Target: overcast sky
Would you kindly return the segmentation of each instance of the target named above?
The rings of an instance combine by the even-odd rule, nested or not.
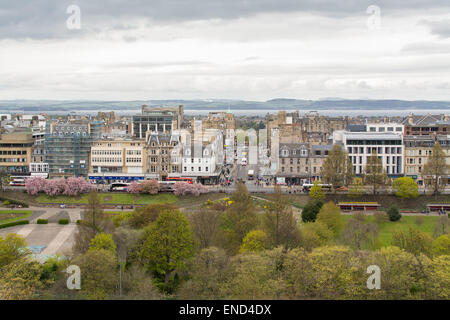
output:
[[[450,100],[450,0],[269,0],[118,0],[102,1],[82,0],[76,1],[54,0],[0,0],[0,99],[74,99],[117,100],[190,99],[225,98],[229,99],[264,100],[275,98],[317,99],[330,97],[353,98],[423,100]],[[69,29],[66,22],[72,15],[66,9],[74,3],[81,9],[81,29]],[[366,13],[370,4],[380,7],[380,20],[373,11]]]

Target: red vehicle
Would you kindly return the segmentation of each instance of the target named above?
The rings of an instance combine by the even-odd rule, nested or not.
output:
[[[186,177],[169,177],[168,176],[167,181],[175,181],[175,182],[180,181],[189,182],[187,183],[191,184],[193,183],[192,178]]]

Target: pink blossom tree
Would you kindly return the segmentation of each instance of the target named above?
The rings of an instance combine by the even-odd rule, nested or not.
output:
[[[80,177],[71,177],[66,180],[65,181],[63,194],[66,195],[72,196],[76,196],[80,194],[89,192],[92,188],[92,185],[85,180],[84,178]]]
[[[142,191],[143,193],[156,194],[158,193],[160,189],[158,181],[154,179],[150,180],[145,180],[145,181],[141,183],[142,187]]]
[[[175,195],[184,195],[191,194],[195,196],[199,196],[201,194],[206,193],[209,191],[206,187],[199,183],[190,184],[186,182],[182,182],[180,181],[175,183],[172,187],[173,190]]]
[[[25,187],[27,191],[27,193],[32,195],[36,195],[40,192],[43,192],[44,190],[45,185],[47,181],[47,180],[41,177],[33,177],[35,178],[30,178],[26,179],[25,183]]]
[[[138,182],[134,181],[127,187],[127,192],[129,193],[138,194],[142,192],[142,184]]]

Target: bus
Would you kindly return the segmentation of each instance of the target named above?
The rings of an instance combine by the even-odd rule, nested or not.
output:
[[[319,184],[319,186],[321,186],[323,191],[331,191],[332,189],[332,185],[330,184]],[[309,192],[311,188],[314,184],[306,183],[302,185],[304,193],[305,192]]]
[[[11,186],[25,186],[25,178],[21,177],[13,177],[15,178],[11,178],[11,180],[9,184]]]
[[[193,182],[192,178],[188,177],[169,177],[165,180],[168,181],[175,181],[173,182],[181,181],[186,182],[190,184],[194,183]]]
[[[131,184],[127,183],[112,183],[110,187],[109,191],[114,192],[120,192],[127,191],[127,187]]]

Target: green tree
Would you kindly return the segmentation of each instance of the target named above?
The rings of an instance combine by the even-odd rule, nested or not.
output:
[[[362,179],[358,177],[356,177],[353,179],[353,183],[349,186],[349,191],[347,195],[347,197],[352,198],[357,198],[361,197],[364,193],[364,187]]]
[[[392,186],[396,196],[401,198],[404,199],[410,199],[417,198],[419,194],[418,190],[418,186],[416,182],[410,177],[401,177],[395,179]]]
[[[91,238],[90,246],[89,250],[98,250],[103,249],[108,251],[114,254],[116,254],[116,246],[113,240],[112,234],[98,233],[92,240]]]
[[[201,208],[200,210],[194,212],[189,215],[189,220],[191,224],[197,242],[202,249],[208,247],[212,245],[220,226],[222,216],[222,212],[217,210],[213,210],[205,208]]]
[[[450,217],[449,219],[448,215],[441,215],[436,222],[434,229],[434,231],[433,236],[436,238],[442,235],[446,234],[450,232]]]
[[[177,296],[181,299],[199,299],[203,300],[210,299],[223,299],[222,287],[228,276],[228,272],[230,264],[230,260],[225,251],[215,247],[210,247],[201,250],[193,259],[190,264],[188,269],[189,276],[189,280],[183,283],[177,292]]]
[[[231,204],[222,217],[221,230],[222,228],[222,241],[224,244],[224,248],[231,254],[237,253],[244,237],[251,230],[257,229],[259,221],[256,215],[256,208],[252,198],[247,189],[243,183],[239,183],[236,190],[231,197]]]
[[[409,227],[408,231],[399,230],[394,232],[392,238],[392,245],[396,246],[409,252],[415,255],[424,254],[430,257],[431,253],[433,239],[428,234],[420,231],[414,228]]]
[[[450,235],[448,234],[444,234],[446,235],[442,235],[434,240],[432,244],[432,250],[433,254],[438,256],[441,255],[450,255]]]
[[[222,289],[223,296],[227,299],[278,299],[283,298],[286,290],[286,283],[283,278],[282,269],[283,251],[280,247],[275,249],[263,251],[258,253],[250,253],[240,254],[232,258],[231,262],[229,275],[223,284]]]
[[[30,254],[29,250],[26,249],[26,243],[25,238],[16,234],[10,233],[5,236],[5,238],[0,237],[0,268],[5,266]]]
[[[423,169],[423,175],[427,175],[431,176],[431,180],[433,184],[433,192],[436,198],[442,185],[442,180],[441,182],[442,177],[446,176],[448,172],[449,168],[446,162],[447,157],[445,153],[439,143],[436,143],[433,148],[431,153],[428,157]]]
[[[349,185],[352,180],[354,176],[353,164],[351,162],[347,152],[340,145],[334,144],[323,164],[322,168],[321,175],[325,183],[332,184],[336,194],[336,188],[345,185],[345,186]]]
[[[168,210],[160,213],[158,219],[144,229],[143,242],[140,253],[141,263],[158,277],[162,276],[164,280],[164,284],[163,288],[169,291],[173,289],[169,286],[169,282],[172,276],[175,271],[182,270],[185,266],[186,259],[192,255],[193,251],[193,235],[187,218],[179,210]]]
[[[316,180],[313,184],[309,193],[309,195],[312,199],[319,200],[323,200],[325,197],[325,195],[323,191],[319,181]]]
[[[324,204],[320,210],[317,216],[317,221],[325,224],[333,233],[336,238],[340,233],[343,227],[343,221],[341,216],[341,212],[340,208],[330,201],[330,202]]]
[[[310,251],[314,248],[324,246],[331,243],[334,237],[333,231],[329,229],[327,225],[322,222],[317,221],[313,222],[304,223],[301,227],[301,241],[300,246],[306,250]]]
[[[260,230],[253,230],[248,233],[244,238],[239,252],[241,253],[250,252],[256,252],[265,250],[267,247],[268,239],[267,235],[264,231]]]
[[[174,205],[169,203],[162,203],[158,204],[153,204],[145,206],[146,207],[136,208],[133,212],[131,218],[130,217],[129,222],[132,227],[137,229],[146,227],[150,223],[156,220],[161,212],[167,210],[174,210],[178,208]]]
[[[394,205],[393,205],[389,207],[387,211],[387,215],[389,216],[389,220],[395,222],[400,220],[402,216],[399,211],[397,207]]]
[[[305,222],[313,222],[317,219],[317,215],[323,205],[323,202],[319,200],[310,200],[305,206],[302,210],[302,221]]]
[[[348,219],[342,233],[342,240],[344,244],[358,250],[365,249],[374,249],[374,247],[378,245],[377,237],[378,235],[378,226],[374,223],[369,223],[363,213],[354,215],[349,219]]]
[[[388,178],[383,166],[381,159],[377,155],[375,150],[373,150],[371,155],[368,157],[366,165],[364,169],[363,178],[364,185],[368,185],[372,186],[373,194],[375,197],[377,189],[381,187],[386,186],[388,182]]]
[[[116,288],[118,287],[119,279],[119,273],[117,257],[110,251],[102,249],[97,250],[90,250],[83,254],[78,256],[74,259],[72,264],[79,266],[81,271],[81,289],[79,293],[82,297],[94,300],[109,299],[116,294]]]
[[[112,233],[114,226],[110,218],[104,214],[100,197],[94,188],[88,195],[88,203],[85,208],[85,213],[84,218],[77,227],[78,231],[75,235],[75,239],[73,249],[76,253],[85,253],[89,248],[91,239],[95,237],[95,235],[102,232],[107,233]]]
[[[272,246],[276,247],[280,245],[287,247],[295,247],[299,241],[299,232],[297,227],[297,223],[292,212],[292,207],[285,195],[283,195],[279,186],[274,187],[274,193],[269,203],[267,204],[263,220],[264,230],[268,236]]]
[[[40,264],[37,262],[27,258],[21,258],[13,261],[7,265],[0,268],[0,300],[25,300],[32,299],[37,294],[38,290],[42,288],[42,284],[40,280],[42,270]]]

